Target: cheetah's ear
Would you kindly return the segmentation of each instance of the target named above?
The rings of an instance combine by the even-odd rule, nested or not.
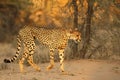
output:
[[[78,28],[73,29],[76,31],[78,31]]]
[[[77,29],[79,28],[73,28],[75,29],[70,29],[70,33],[72,33],[79,30]]]

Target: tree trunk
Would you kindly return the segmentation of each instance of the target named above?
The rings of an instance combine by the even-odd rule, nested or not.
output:
[[[74,16],[73,25],[73,29],[78,28],[78,6],[76,2],[78,1],[76,0],[72,0],[72,3],[74,12]],[[70,41],[70,47],[72,52],[70,53],[72,53],[72,57],[75,57],[79,55],[77,55],[78,53],[78,46],[77,48],[78,44],[74,43],[76,42]]]
[[[73,24],[74,28],[78,28],[78,9],[77,0],[72,0],[73,7],[74,11],[74,26]]]
[[[87,13],[86,22],[85,31],[86,29],[85,33],[85,37],[84,41],[83,46],[80,52],[81,52],[80,58],[85,58],[86,53],[90,43],[90,37],[91,33],[90,35],[91,29],[91,23],[93,12],[94,0],[87,0],[88,4],[88,9]]]

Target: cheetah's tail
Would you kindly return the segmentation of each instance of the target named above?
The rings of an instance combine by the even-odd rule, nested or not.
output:
[[[16,53],[13,58],[9,59],[4,59],[5,64],[6,63],[10,63],[15,61],[18,57],[20,53],[21,44],[21,40],[18,34],[17,39],[17,45],[18,45]]]

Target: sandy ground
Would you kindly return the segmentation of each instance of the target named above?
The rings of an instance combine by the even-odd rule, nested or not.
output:
[[[98,60],[74,60],[72,61],[65,61],[65,69],[68,73],[67,75],[63,75],[61,71],[60,73],[59,66],[59,62],[55,63],[55,67],[49,71],[46,71],[46,67],[48,66],[48,63],[40,64],[38,65],[41,67],[42,71],[40,72],[35,71],[32,67],[28,66],[25,66],[26,72],[25,74],[20,73],[19,70],[19,65],[14,63],[10,64],[8,64],[10,68],[11,69],[4,70],[0,70],[0,80],[120,80],[120,61],[114,61]]]

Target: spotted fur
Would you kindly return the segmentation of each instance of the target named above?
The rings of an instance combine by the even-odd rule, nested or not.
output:
[[[59,28],[52,28],[51,30],[51,28],[30,26],[26,26],[20,30],[17,38],[17,43],[18,45],[16,53],[14,57],[10,59],[4,59],[5,64],[6,63],[10,63],[13,62],[18,58],[20,51],[21,47],[21,43],[23,42],[24,48],[24,52],[20,61],[19,62],[21,72],[24,72],[23,65],[25,59],[27,59],[27,60],[32,67],[39,71],[40,71],[40,67],[37,66],[33,61],[33,56],[35,49],[35,44],[34,40],[35,38],[41,43],[48,46],[50,50],[50,64],[47,68],[48,71],[49,69],[53,68],[54,64],[54,49],[58,49],[59,53],[60,63],[60,68],[63,73],[64,71],[64,63],[63,65],[64,57],[64,50],[67,44],[68,39],[72,39],[76,42],[79,42],[80,40],[80,34],[77,30],[71,31],[73,30],[67,30]]]

